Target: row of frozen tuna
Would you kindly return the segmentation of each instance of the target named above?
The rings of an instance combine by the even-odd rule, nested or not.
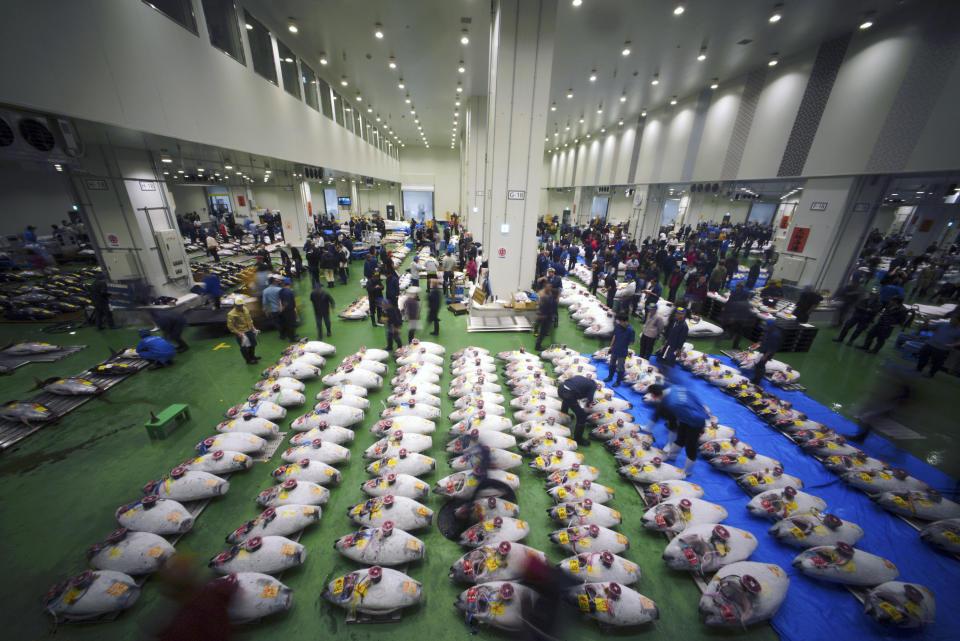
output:
[[[894,581],[900,572],[889,560],[853,547],[864,535],[862,528],[833,514],[826,513],[827,505],[821,498],[801,491],[803,484],[800,479],[784,474],[780,462],[758,454],[749,445],[731,434],[727,437],[709,441],[701,445],[699,453],[718,469],[736,474],[746,473],[757,482],[737,483],[754,496],[746,507],[752,514],[776,520],[769,533],[783,543],[805,549],[793,560],[793,565],[804,574],[816,579],[872,588],[865,596],[865,610],[878,620],[900,627],[916,627],[931,622],[935,614],[935,600],[929,590],[918,584]],[[842,438],[818,423],[814,423],[787,403],[755,386],[729,389],[749,407],[835,471],[844,465],[842,456],[867,457],[860,450],[845,451],[846,444]],[[680,363],[698,376],[707,377],[702,366],[703,358],[690,355]],[[890,470],[880,481],[919,482],[908,475]],[[899,494],[891,491],[890,497],[878,495],[871,496],[882,505]]]
[[[217,426],[217,434],[202,440],[196,447],[196,456],[182,463],[163,476],[143,485],[144,498],[117,508],[115,515],[121,528],[88,549],[88,561],[93,569],[55,585],[44,598],[44,608],[57,620],[86,620],[129,607],[139,598],[141,584],[132,577],[154,573],[176,552],[167,537],[181,536],[192,528],[195,516],[185,504],[227,494],[230,485],[224,476],[252,467],[252,456],[266,448],[264,437],[276,436],[278,425],[256,415],[263,402],[249,401],[228,411],[228,420]],[[325,351],[332,352],[333,347],[322,344]],[[272,406],[282,414],[284,409]]]

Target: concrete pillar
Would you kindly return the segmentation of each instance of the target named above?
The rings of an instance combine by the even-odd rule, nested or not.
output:
[[[642,211],[640,221],[637,230],[637,237],[641,240],[649,236],[655,241],[658,237],[662,219],[664,202],[667,196],[667,186],[658,184],[645,187],[638,187],[646,190],[645,200],[640,207]]]
[[[285,215],[283,219],[284,229],[284,238],[287,244],[300,248],[306,241],[307,237],[315,228],[312,212],[314,208],[312,200],[312,191],[311,186],[307,180],[299,179],[295,186],[297,195],[296,202],[298,207],[289,221]],[[322,195],[322,190],[318,193]]]
[[[537,247],[536,226],[540,208],[543,153],[552,66],[557,0],[494,0],[491,30],[489,92],[487,129],[483,247],[489,260],[491,292],[498,298],[507,299],[516,290],[529,287],[534,275]]]
[[[474,237],[479,239],[484,237],[483,222],[485,218],[485,185],[487,126],[487,96],[470,96],[462,105],[464,113],[464,134],[462,139],[461,164],[461,184],[463,188],[461,199],[461,221]]]
[[[858,177],[810,179],[804,187],[799,203],[790,219],[789,227],[784,238],[775,240],[775,248],[780,255],[772,276],[800,287],[811,285],[820,290],[836,291],[848,278],[867,236],[874,225],[882,198],[890,179],[882,176],[860,176]],[[806,241],[797,244],[804,235]]]
[[[91,242],[111,282],[122,282],[148,286],[152,297],[163,296],[179,297],[188,291],[192,283],[192,277],[173,209],[172,199],[150,153],[145,150],[120,148],[103,145],[89,146],[81,162],[83,171],[69,175],[79,204],[79,210],[89,232]]]
[[[914,255],[922,254],[928,246],[936,242],[940,250],[944,248],[943,241],[947,231],[952,231],[950,227],[956,227],[960,218],[960,208],[956,204],[936,203],[918,205],[914,213],[916,222],[911,228],[913,235],[905,250]]]

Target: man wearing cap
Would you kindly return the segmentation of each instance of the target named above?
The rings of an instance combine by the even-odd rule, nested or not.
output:
[[[576,418],[576,423],[574,431],[574,438],[579,445],[589,445],[589,441],[583,437],[587,416],[586,411],[580,401],[584,401],[588,407],[593,401],[595,393],[601,384],[594,380],[583,376],[573,376],[561,383],[558,389],[558,394],[562,401],[561,412],[565,414],[572,410]]]
[[[853,328],[854,330],[847,343],[848,346],[852,346],[857,337],[864,331],[882,307],[877,288],[873,288],[867,297],[858,301],[850,318],[844,324],[838,337],[832,340],[835,342],[842,342],[850,329]]]
[[[281,288],[278,283],[279,279],[276,277],[269,277],[268,285],[263,291],[261,301],[263,311],[270,319],[272,323],[282,337],[283,333],[280,317],[281,306],[280,299]]]
[[[872,353],[877,353],[882,347],[892,332],[895,325],[901,325],[906,321],[907,313],[900,296],[893,296],[880,314],[876,322],[868,331],[864,344],[856,347]],[[876,346],[872,345],[876,339]]]
[[[773,357],[780,346],[782,342],[782,331],[776,324],[772,318],[767,318],[762,321],[766,328],[763,340],[760,344],[759,350],[761,353],[761,357],[754,367],[753,375],[751,381],[755,384],[759,384],[765,373],[766,365]]]
[[[666,460],[674,460],[682,448],[686,451],[687,459],[683,469],[687,476],[692,472],[697,455],[698,441],[709,415],[708,410],[690,390],[680,386],[665,387],[659,384],[649,385],[646,391],[656,404],[656,409],[653,417],[646,427],[646,431],[651,431],[657,420],[662,417],[666,420],[670,434],[670,440],[664,451]]]
[[[175,353],[175,349],[173,345],[164,339],[158,336],[151,335],[149,330],[143,329],[138,331],[141,339],[136,347],[136,351],[141,358],[152,361],[150,369],[159,369],[172,364]]]
[[[646,304],[646,318],[641,333],[639,347],[639,356],[644,359],[649,360],[652,354],[656,339],[660,336],[664,329],[666,322],[664,318],[657,313],[657,305],[654,301]]]
[[[553,293],[552,287],[549,282],[544,282],[543,287],[538,293],[538,304],[536,317],[537,340],[534,348],[539,351],[543,348],[542,344],[544,339],[549,335],[553,326],[553,316],[558,313],[557,300]]]
[[[279,293],[280,309],[280,317],[281,337],[289,340],[292,342],[296,340],[297,313],[295,295],[291,288],[292,282],[290,278],[284,278],[282,287]]]
[[[635,329],[630,325],[628,314],[620,311],[617,316],[609,351],[609,370],[604,382],[610,382],[616,372],[617,378],[612,387],[616,387],[621,384],[625,371],[625,362],[628,355],[629,349],[635,338]]]
[[[688,327],[686,322],[687,310],[683,307],[677,307],[674,311],[665,332],[665,340],[660,352],[660,358],[663,362],[663,364],[669,367],[675,364],[677,356],[686,341],[688,334]]]
[[[247,364],[255,364],[261,359],[255,355],[255,348],[257,344],[256,337],[260,332],[254,325],[251,315],[242,302],[234,305],[228,313],[226,321],[228,330],[236,336],[240,351]]]

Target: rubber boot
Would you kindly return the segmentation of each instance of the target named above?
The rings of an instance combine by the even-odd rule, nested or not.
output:
[[[693,470],[695,463],[695,459],[688,459],[685,464],[683,470],[686,476],[689,477]]]
[[[670,443],[664,450],[664,460],[669,461],[674,461],[682,448],[675,443]]]
[[[252,364],[256,363],[252,359],[250,347],[241,347],[240,350],[242,355],[244,359],[247,364]]]

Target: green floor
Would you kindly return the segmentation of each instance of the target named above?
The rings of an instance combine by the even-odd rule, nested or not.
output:
[[[0,456],[0,536],[5,542],[0,558],[6,579],[0,587],[0,611],[10,639],[39,639],[55,632],[51,620],[40,610],[40,598],[52,583],[83,570],[86,547],[115,529],[114,508],[140,496],[140,486],[188,458],[198,440],[213,433],[226,408],[246,397],[262,368],[244,365],[233,340],[192,329],[186,337],[192,347],[169,369],[139,373],[106,393],[110,403],[94,400]],[[433,530],[417,533],[427,544],[426,560],[409,568],[409,575],[423,583],[424,603],[397,625],[346,626],[343,611],[322,600],[319,593],[328,581],[356,567],[332,550],[332,540],[352,530],[345,508],[364,499],[358,485],[367,478],[359,453],[375,440],[368,428],[377,418],[373,409],[359,430],[341,485],[335,489],[320,524],[307,531],[302,540],[308,551],[308,562],[281,579],[296,592],[291,611],[240,630],[237,638],[275,639],[325,635],[355,639],[469,638],[469,630],[452,605],[459,590],[446,576],[449,565],[465,551]],[[671,639],[736,638],[771,639],[777,636],[766,624],[744,630],[709,630],[697,622],[698,591],[687,575],[666,570],[660,558],[665,540],[639,527],[640,502],[633,490],[615,475],[612,458],[596,445],[586,450],[587,461],[602,468],[601,480],[618,491],[612,506],[628,517],[620,529],[632,542],[625,556],[641,564],[644,576],[637,588],[658,603],[662,618],[643,635],[648,638]],[[224,535],[258,513],[253,497],[271,484],[269,473],[279,462],[279,453],[272,461],[232,477],[230,494],[212,503],[177,547],[179,554],[193,556],[200,567],[225,547]],[[56,363],[27,365],[3,380],[4,400],[27,396],[35,378],[72,374],[108,356],[108,347],[121,348],[135,344],[135,328],[101,332],[83,328],[74,335],[45,335],[37,325],[0,325],[0,344],[17,339],[49,340],[66,344],[87,344],[89,348]],[[813,397],[850,408],[869,383],[879,357],[833,346],[824,330],[811,353],[785,358],[800,369]],[[112,623],[60,626],[54,634],[63,639],[148,639],[173,608],[157,579],[146,582],[139,604]],[[936,458],[938,467],[956,475],[960,468],[955,451],[948,454],[948,395],[957,388],[954,377],[925,381],[923,421],[903,421],[929,438],[904,444],[921,458]],[[545,534],[555,528],[544,512],[551,505],[540,480],[524,467],[519,500],[522,515],[533,527],[526,543],[545,550],[554,562],[568,555],[548,543]],[[466,334],[466,318],[443,313],[439,340],[451,351],[473,343],[495,351],[533,344],[533,337],[523,334]],[[362,345],[384,346],[383,330],[364,322],[337,322],[333,340],[338,350],[325,372]],[[150,412],[176,402],[189,403],[193,419],[164,441],[148,441],[143,425]],[[564,313],[553,339],[589,352],[603,343],[585,338]],[[339,310],[360,295],[360,264],[355,263],[351,285],[332,289]],[[443,450],[447,421],[442,421],[431,453],[439,462],[430,482],[450,473]],[[285,346],[272,331],[264,332],[259,350],[265,366]],[[563,638],[599,638],[602,632],[588,621],[577,622],[564,632]],[[313,313],[305,309],[301,334],[313,336]],[[324,386],[316,380],[307,385],[308,400]],[[389,392],[370,395],[375,409]],[[296,285],[301,300],[306,300],[307,282]],[[443,502],[434,495],[427,504],[437,510]],[[444,415],[452,411],[452,402],[444,397]],[[447,372],[440,383],[444,389],[451,376]],[[500,636],[484,630],[482,638]]]

